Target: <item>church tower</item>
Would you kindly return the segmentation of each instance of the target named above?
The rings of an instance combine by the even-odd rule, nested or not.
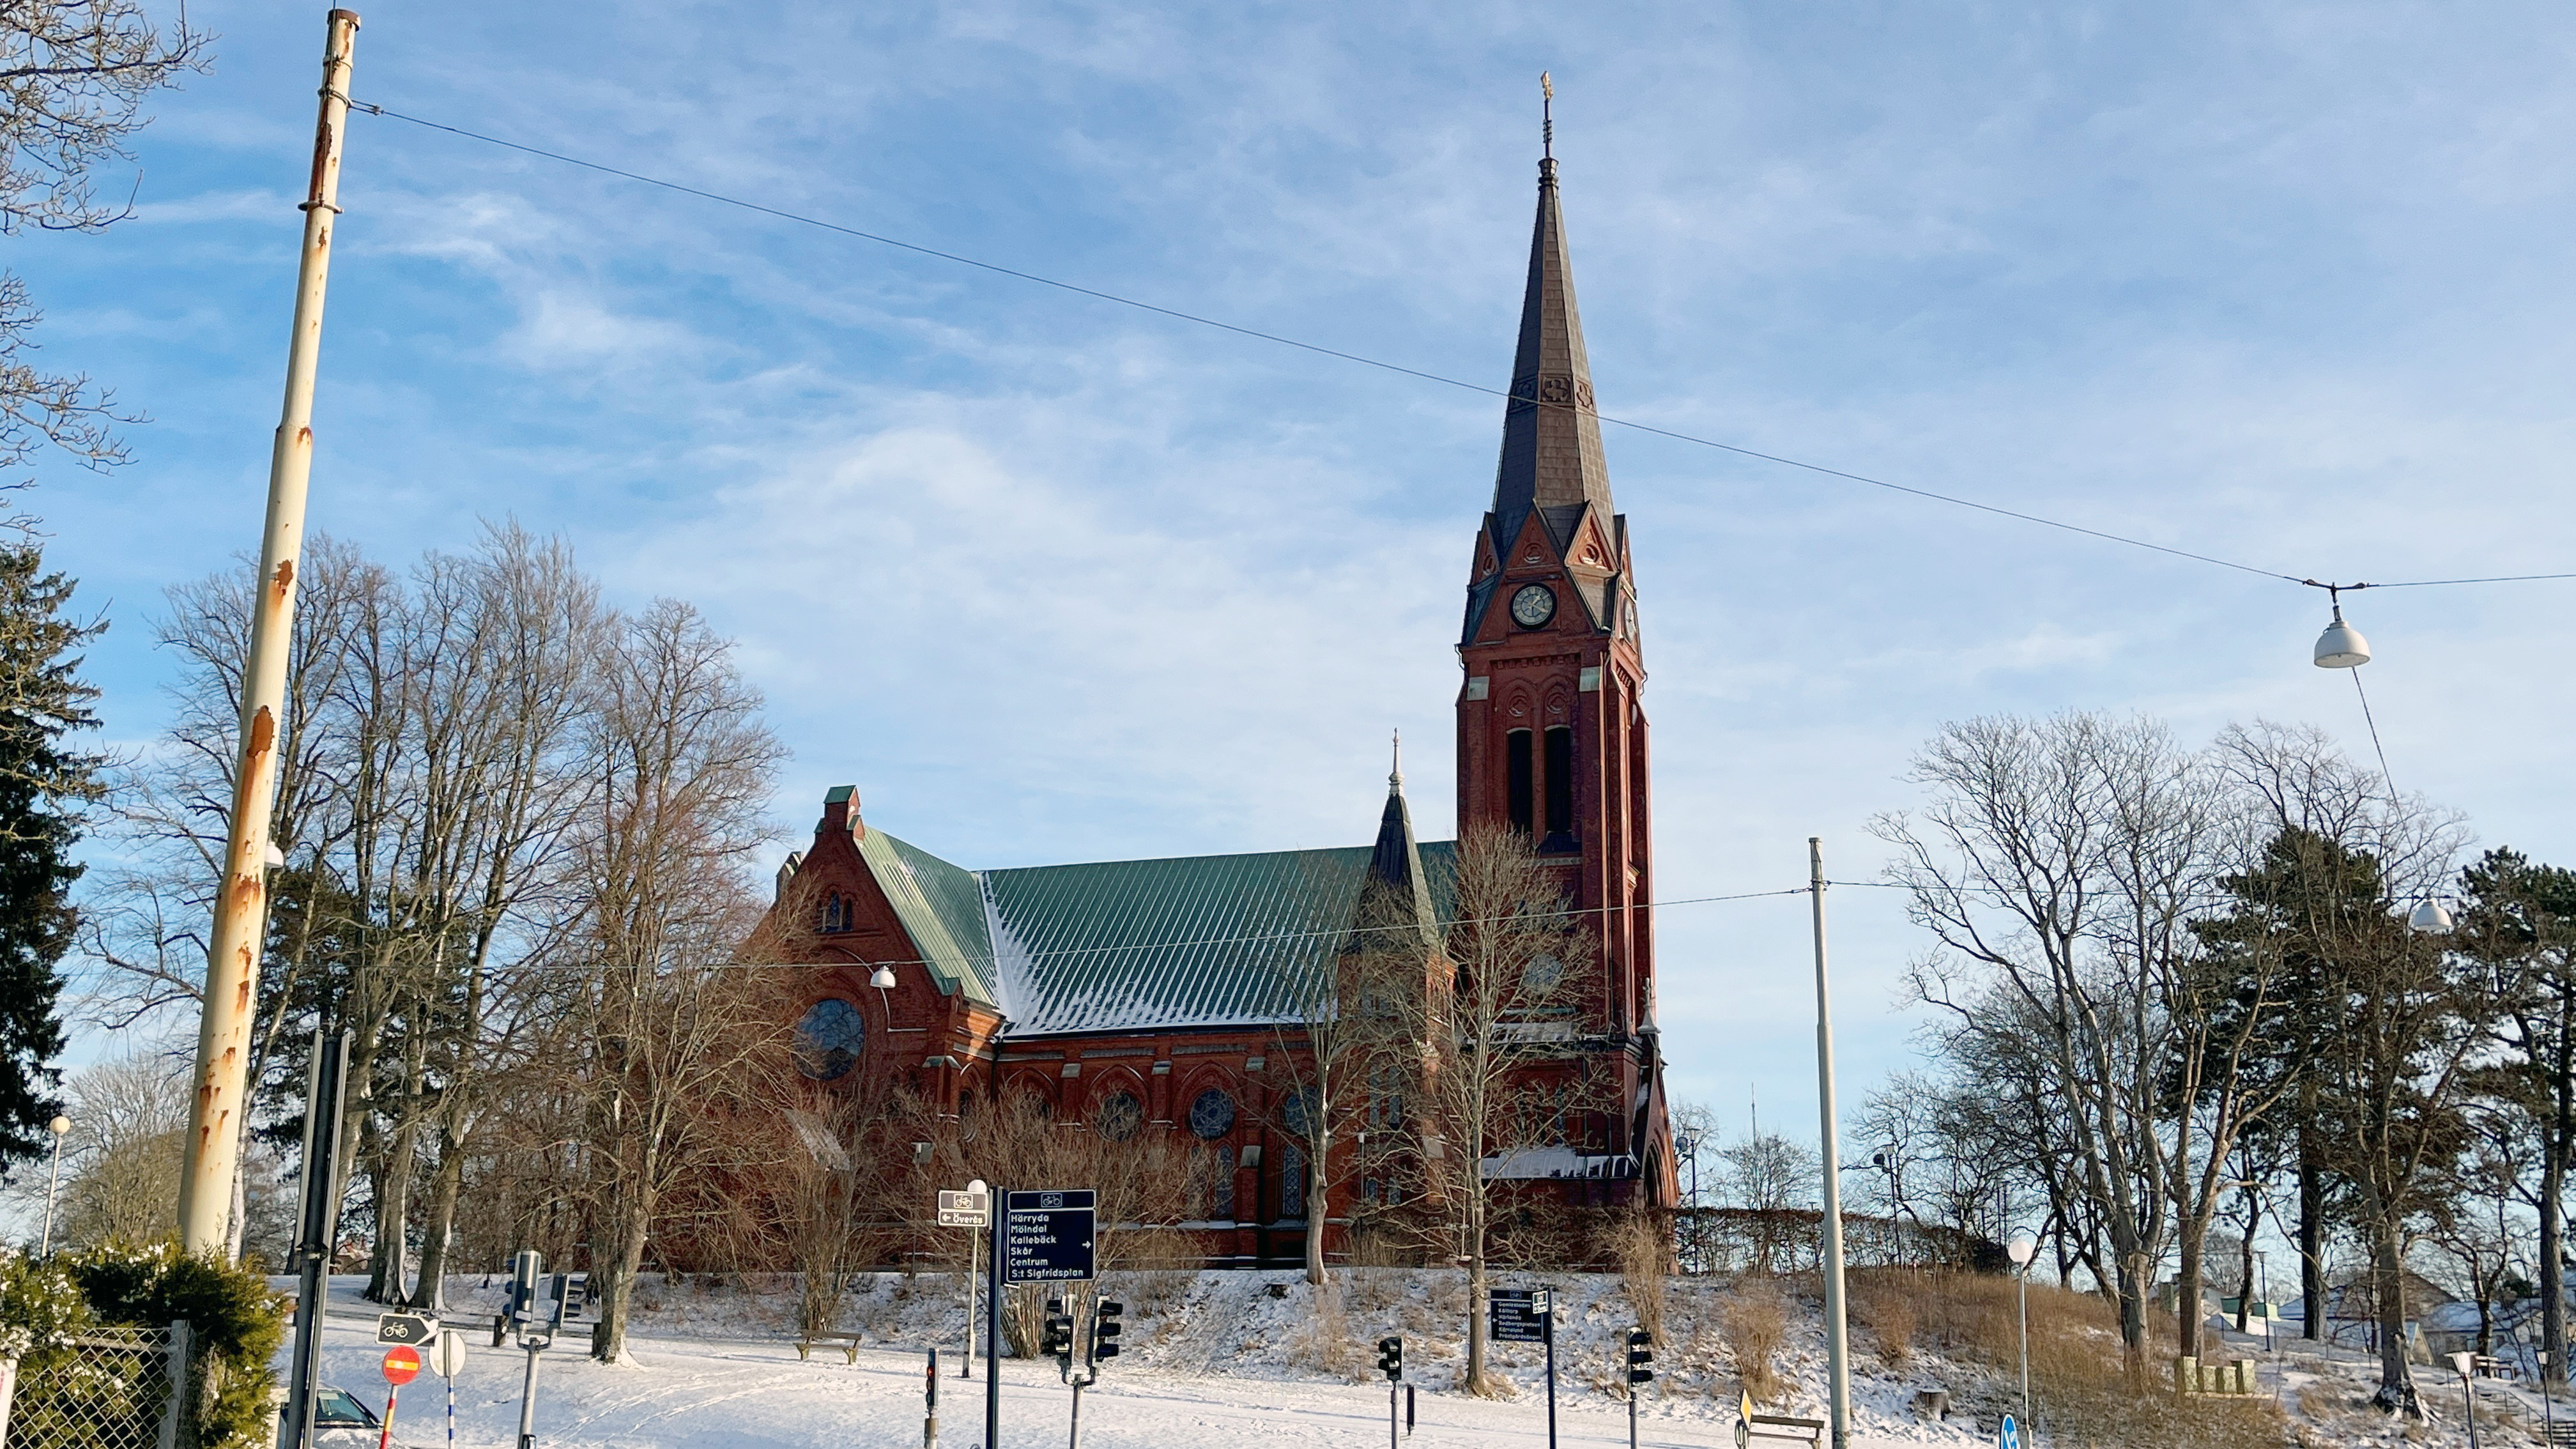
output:
[[[1461,830],[1505,825],[1522,833],[1563,880],[1585,930],[1595,933],[1599,979],[1582,997],[1580,1034],[1588,1070],[1613,1072],[1632,1107],[1571,1148],[1633,1159],[1653,1194],[1672,1171],[1654,1028],[1647,724],[1640,700],[1644,672],[1626,519],[1614,509],[1579,316],[1552,149],[1540,162],[1536,222],[1492,506],[1476,536],[1459,653],[1465,677],[1457,703],[1458,822]]]

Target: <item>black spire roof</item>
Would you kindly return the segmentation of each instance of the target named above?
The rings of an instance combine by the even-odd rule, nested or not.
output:
[[[1403,790],[1399,737],[1388,782],[1389,790],[1377,836],[1371,851],[1357,924],[1363,930],[1409,929],[1427,943],[1437,939],[1436,911]]]
[[[1551,155],[1540,161],[1539,197],[1524,302],[1493,503],[1497,551],[1508,550],[1533,508],[1542,512],[1560,545],[1586,504],[1606,519],[1613,511],[1560,204],[1556,160]]]

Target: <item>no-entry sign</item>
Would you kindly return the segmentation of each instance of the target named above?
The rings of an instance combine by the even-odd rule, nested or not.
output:
[[[384,1356],[381,1365],[381,1372],[386,1381],[397,1388],[409,1383],[419,1375],[423,1366],[422,1356],[415,1347],[404,1345],[389,1349]]]

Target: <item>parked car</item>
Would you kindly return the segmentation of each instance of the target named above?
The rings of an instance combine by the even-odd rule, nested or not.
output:
[[[336,1387],[324,1385],[315,1390],[315,1432],[311,1442],[315,1449],[375,1449],[382,1432],[380,1418],[358,1397]]]

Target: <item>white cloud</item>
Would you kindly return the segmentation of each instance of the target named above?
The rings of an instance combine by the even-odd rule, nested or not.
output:
[[[406,110],[787,209],[1487,384],[1504,379],[1527,239],[1537,70],[1554,68],[1577,271],[1604,409],[1666,426],[2297,574],[2381,579],[2566,568],[2567,393],[2576,293],[2564,279],[2567,15],[2527,4],[2460,19],[2401,4],[1890,13],[1867,30],[1800,8],[1645,6],[1564,25],[1560,8],[1168,9],[1008,1],[740,16],[639,5],[388,4],[369,13],[359,91]],[[353,130],[323,386],[314,521],[395,554],[464,541],[478,512],[565,530],[626,597],[688,595],[740,638],[798,757],[777,813],[792,830],[827,783],[860,783],[872,819],[971,864],[1356,842],[1374,821],[1385,730],[1404,727],[1417,818],[1445,831],[1455,608],[1495,452],[1494,403],[367,117]],[[1846,879],[1874,871],[1865,818],[1909,799],[1904,758],[1942,719],[2003,709],[2148,708],[2194,737],[2255,713],[2320,721],[2363,745],[2349,680],[2304,663],[2324,609],[2307,590],[1614,429],[1611,465],[1641,553],[1665,891],[1692,896],[1796,884],[1813,833]],[[225,15],[226,69],[194,85],[148,137],[154,226],[22,248],[62,364],[110,376],[157,416],[141,469],[48,492],[59,556],[121,611],[98,656],[120,732],[151,719],[161,669],[137,616],[163,583],[214,568],[254,534],[292,256],[279,237],[310,141],[311,16]],[[2382,653],[2365,675],[2399,781],[2472,809],[2486,838],[2576,860],[2561,739],[2576,687],[2549,665],[2563,586],[2360,594],[2351,607]],[[1674,909],[1662,919],[1666,1006],[1686,1090],[1736,1102],[1754,1077],[1787,1120],[1804,1090],[1804,920],[1793,901]],[[1848,1095],[1899,1058],[1911,1018],[1889,1003],[1917,937],[1882,891],[1838,894]]]

